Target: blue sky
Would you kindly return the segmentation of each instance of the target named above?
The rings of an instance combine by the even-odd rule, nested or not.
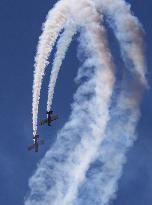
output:
[[[32,126],[31,113],[33,69],[33,61],[36,50],[37,41],[41,31],[41,26],[49,9],[55,1],[50,1],[46,0],[42,1],[32,0],[33,1],[7,0],[0,0],[0,67],[1,71],[0,80],[0,128],[1,132],[0,155],[0,204],[9,205],[22,205],[26,194],[28,190],[28,180],[36,168],[36,164],[44,155],[46,151],[55,138],[57,130],[61,128],[66,120],[70,112],[70,104],[72,101],[72,95],[76,88],[73,79],[76,74],[79,63],[76,58],[76,41],[73,42],[62,67],[57,84],[53,106],[55,112],[61,117],[51,128],[39,129],[39,133],[44,137],[46,142],[38,154],[27,152],[27,147],[32,141]],[[152,122],[152,94],[151,89],[145,92],[141,106],[142,116],[138,126],[138,139],[128,153],[128,160],[124,168],[123,176],[119,182],[119,186],[117,199],[112,202],[112,205],[151,205],[152,197],[152,174],[151,170],[152,154],[152,136],[151,138],[152,128],[151,124]],[[152,85],[152,74],[151,70],[152,62],[152,28],[150,23],[152,16],[151,10],[152,6],[151,0],[145,0],[144,2],[137,0],[130,0],[134,14],[139,18],[144,27],[146,33],[145,40],[147,49],[146,54],[148,66],[148,77],[150,85]],[[47,85],[49,78],[49,74],[51,67],[50,65],[47,70],[45,80],[43,85],[39,119],[45,115],[47,96]]]

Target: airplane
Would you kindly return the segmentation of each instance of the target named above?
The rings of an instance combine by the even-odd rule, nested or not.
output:
[[[40,139],[42,140],[39,139],[39,135],[36,134],[33,138],[34,142],[34,144],[29,146],[28,149],[30,152],[33,148],[35,151],[36,152],[38,152],[39,145],[40,145],[44,144],[44,140]]]
[[[58,117],[57,115],[53,115],[53,111],[47,111],[46,114],[47,114],[47,118],[45,119],[40,121],[40,124],[41,126],[47,124],[49,126],[51,126],[51,123],[59,118]]]

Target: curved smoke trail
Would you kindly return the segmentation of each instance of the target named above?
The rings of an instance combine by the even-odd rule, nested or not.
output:
[[[68,3],[67,1],[61,2],[63,1],[59,1],[56,5],[48,14],[47,19],[43,26],[43,31],[41,36],[40,36],[35,59],[35,66],[33,88],[33,102],[32,106],[33,120],[33,134],[35,135],[37,131],[37,122],[38,108],[40,96],[40,92],[43,78],[46,66],[48,65],[48,58],[54,45],[56,40],[59,33],[62,29],[67,19],[69,14],[69,10]]]
[[[81,187],[79,194],[76,201],[75,201],[74,205],[84,205],[82,204],[91,205],[93,204],[98,205],[108,205],[110,201],[116,197],[116,193],[118,188],[118,180],[121,178],[123,166],[126,161],[126,154],[128,150],[133,144],[136,138],[136,128],[140,115],[139,107],[139,103],[143,89],[143,85],[141,85],[140,79],[133,78],[133,82],[128,81],[127,84],[132,84],[132,86],[124,86],[117,101],[117,106],[112,108],[111,115],[111,119],[107,127],[104,138],[99,150],[97,158],[95,159],[95,163],[93,163],[88,171],[87,176],[85,181]]]
[[[117,182],[121,175],[123,165],[126,159],[125,155],[128,149],[133,143],[135,139],[135,129],[140,115],[139,108],[140,97],[142,93],[142,90],[147,83],[145,77],[146,72],[143,51],[142,28],[137,19],[131,15],[129,6],[122,0],[100,0],[80,0],[79,3],[74,0],[62,0],[60,2],[63,11],[65,3],[66,12],[69,5],[73,20],[81,27],[80,34],[80,47],[79,52],[83,54],[87,58],[78,73],[77,78],[81,83],[74,97],[74,102],[72,105],[72,112],[68,121],[58,134],[56,142],[41,161],[35,173],[29,181],[30,193],[24,205],[46,205],[50,204],[55,205],[80,205],[84,204],[89,205],[107,205],[111,199],[113,199],[117,190]],[[116,36],[120,44],[123,59],[129,71],[132,75],[132,82],[125,79],[121,92],[117,100],[117,107],[112,106],[112,110],[109,115],[109,108],[111,104],[111,97],[115,80],[114,75],[113,66],[108,49],[104,27],[102,25],[102,15],[100,23],[96,8],[108,18],[108,22],[113,29]],[[39,96],[42,78],[47,61],[48,56],[54,43],[50,43],[51,45],[46,53],[39,49],[39,55],[43,65],[36,69],[35,77],[38,81],[38,85],[34,80],[35,85],[34,90],[35,96],[33,101],[34,105],[33,117],[34,132],[36,132]],[[62,51],[66,51],[71,41],[72,34],[66,42],[66,46],[57,50],[56,57],[60,56],[57,62],[61,65],[63,59],[65,55]],[[55,42],[59,32],[64,26],[66,20],[64,20],[57,28],[54,40],[49,41],[49,35],[52,32],[50,26],[43,31],[47,33],[48,42]],[[55,82],[58,74],[59,65],[52,70],[51,78],[55,77]],[[58,45],[65,45],[60,43],[66,39],[63,33]],[[42,48],[49,44],[40,40]],[[92,165],[92,163],[98,161],[98,166]],[[88,77],[84,83],[83,76]],[[55,84],[53,84],[52,89],[52,97]],[[52,99],[50,97],[50,108]],[[66,14],[67,19],[69,14]]]
[[[73,105],[73,110],[69,120],[59,134],[56,142],[49,152],[48,151],[45,157],[40,164],[34,176],[31,178],[30,183],[31,192],[30,196],[25,203],[27,205],[32,205],[37,204],[41,205],[50,203],[55,205],[62,204],[64,205],[72,203],[75,198],[77,193],[77,189],[79,185],[83,180],[84,176],[89,164],[93,159],[96,153],[98,147],[102,139],[101,137],[104,131],[105,125],[109,118],[108,115],[109,100],[112,91],[111,87],[113,84],[112,77],[110,77],[110,72],[107,67],[103,68],[103,69],[99,67],[94,70],[94,75],[90,75],[90,78],[79,87],[75,96],[74,97],[75,101]],[[95,66],[97,66],[96,57],[94,60],[94,53],[92,59],[92,67],[95,62]],[[106,91],[101,95],[101,89]],[[91,96],[89,101],[88,98],[89,94]],[[91,68],[88,72],[93,72]],[[84,127],[84,120],[86,124]],[[107,83],[109,79],[110,83]],[[103,76],[102,78],[99,76]]]
[[[48,96],[47,107],[47,111],[50,111],[51,109],[55,86],[59,71],[62,64],[62,62],[65,57],[66,53],[74,35],[75,35],[76,31],[77,31],[76,26],[77,25],[68,23],[68,25],[64,28],[65,30],[62,35],[61,35],[59,40],[57,44],[57,51],[55,55],[55,57],[53,63],[50,79],[49,85]]]
[[[109,113],[108,111],[114,83],[114,79],[113,66],[111,62],[111,58],[107,47],[104,30],[100,25],[98,14],[97,14],[94,9],[90,9],[84,12],[93,20],[91,22],[84,22],[85,27],[81,33],[81,50],[83,49],[88,58],[85,62],[84,69],[86,69],[85,65],[88,65],[88,72],[92,73],[86,82],[83,82],[78,89],[74,99],[75,100],[72,106],[72,113],[70,119],[61,131],[55,144],[42,161],[34,176],[31,178],[30,183],[31,192],[29,197],[24,204],[49,204],[50,202],[55,205],[60,204],[67,205],[73,202],[77,194],[77,190],[84,179],[86,170],[87,170],[90,163],[94,158],[98,148],[102,140],[102,136],[106,127],[106,125],[109,119]],[[51,169],[51,176],[50,173],[49,166]],[[86,125],[83,124],[85,120]],[[84,15],[83,10],[82,13]]]
[[[132,14],[129,3],[127,3],[123,0],[114,0],[116,1],[110,0],[94,0],[98,9],[102,12],[100,13],[105,13],[109,23],[115,34],[115,35],[119,42],[122,55],[122,57],[125,63],[127,68],[132,71],[135,75],[138,74],[142,84],[146,86],[147,86],[147,82],[145,77],[146,69],[144,53],[144,48],[143,50],[144,45],[143,38],[143,30],[142,26],[137,18],[134,16]]]
[[[139,105],[143,89],[147,84],[145,77],[146,69],[144,57],[142,30],[141,26],[136,18],[131,15],[130,11],[128,6],[124,4],[124,1],[118,1],[118,0],[114,2],[110,1],[108,2],[102,1],[102,6],[106,7],[107,11],[105,12],[110,13],[109,22],[114,30],[121,47],[124,60],[125,64],[130,66],[130,59],[133,63],[134,71],[130,67],[129,69],[132,75],[132,82],[130,78],[123,83],[122,90],[118,99],[117,100],[117,106],[112,108],[111,115],[111,120],[108,125],[103,142],[98,153],[98,156],[94,164],[90,168],[87,174],[86,180],[81,187],[78,197],[74,204],[75,205],[81,205],[85,204],[90,205],[94,204],[99,205],[105,205],[109,204],[109,201],[115,198],[118,185],[117,184],[122,174],[123,165],[126,161],[126,153],[133,144],[136,138],[136,128],[140,115]]]

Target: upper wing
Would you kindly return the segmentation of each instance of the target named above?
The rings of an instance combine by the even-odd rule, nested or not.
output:
[[[35,148],[35,147],[34,143],[32,146],[31,144],[28,148],[29,151]]]
[[[53,115],[52,117],[51,115],[51,121],[57,120],[58,118],[58,116],[57,115]]]
[[[48,121],[49,120],[45,119],[40,121],[40,125],[43,125],[48,123]]]

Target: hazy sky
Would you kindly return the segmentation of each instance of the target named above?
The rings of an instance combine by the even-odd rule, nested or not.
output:
[[[51,128],[39,129],[39,132],[46,142],[45,146],[41,147],[40,152],[36,153],[27,151],[27,147],[32,141],[32,123],[31,116],[33,68],[33,61],[36,50],[38,38],[41,32],[41,26],[49,9],[51,8],[55,1],[39,0],[24,1],[18,0],[0,0],[0,67],[1,71],[0,80],[0,129],[1,133],[0,154],[0,204],[9,205],[22,205],[26,194],[28,190],[28,180],[36,168],[36,164],[43,156],[55,138],[57,130],[61,128],[66,121],[70,111],[70,105],[72,101],[72,95],[77,87],[72,80],[76,74],[79,63],[76,58],[76,48],[77,44],[76,39],[72,44],[62,67],[57,84],[53,104],[54,112],[58,114],[60,118]],[[128,160],[124,168],[123,175],[119,183],[117,198],[111,205],[151,205],[152,197],[152,133],[152,93],[151,88],[145,92],[141,106],[142,116],[138,128],[138,139],[128,153]],[[129,0],[132,6],[132,10],[142,23],[145,30],[145,41],[147,49],[146,54],[148,66],[148,76],[149,84],[152,85],[152,73],[151,69],[152,63],[152,30],[151,23],[152,14],[151,10],[152,6],[152,0],[141,1],[137,0]],[[46,75],[42,91],[42,97],[40,103],[40,109],[39,118],[45,116],[47,96],[47,85],[49,78],[49,74],[51,70],[51,66],[49,66]],[[115,61],[119,64],[118,51],[115,54]],[[111,46],[113,53],[115,50],[115,41]],[[112,37],[109,31],[109,39]]]

